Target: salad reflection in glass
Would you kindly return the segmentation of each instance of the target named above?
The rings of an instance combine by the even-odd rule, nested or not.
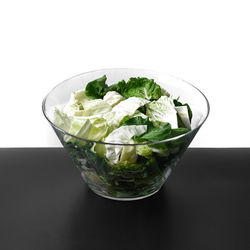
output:
[[[147,196],[159,190],[182,154],[186,149],[194,135],[190,136],[179,136],[191,131],[192,110],[187,103],[182,103],[179,97],[175,98],[152,79],[144,77],[132,77],[126,82],[122,80],[112,85],[107,85],[107,77],[104,76],[88,83],[85,89],[81,89],[71,93],[70,101],[62,108],[54,107],[54,124],[62,130],[55,130],[62,143],[81,172],[83,177],[93,191],[103,196],[116,199],[127,199]],[[176,138],[165,142],[160,142],[171,138]],[[67,131],[66,135],[60,131]]]

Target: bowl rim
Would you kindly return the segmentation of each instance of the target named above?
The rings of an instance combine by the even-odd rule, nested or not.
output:
[[[50,124],[54,129],[58,130],[64,134],[83,141],[101,144],[107,145],[120,146],[127,146],[148,145],[154,145],[162,143],[174,141],[183,137],[187,137],[192,134],[197,132],[201,127],[207,119],[210,112],[210,105],[208,100],[204,93],[194,85],[183,79],[167,73],[164,73],[164,74],[168,76],[176,79],[183,82],[188,85],[195,89],[202,95],[206,102],[207,108],[207,112],[205,117],[203,120],[196,128],[192,129],[186,133],[178,136],[163,140],[154,142],[138,143],[131,144],[106,142],[98,141],[93,140],[81,137],[71,134],[57,126],[53,123],[47,115],[46,112],[45,104],[48,97],[53,91],[55,89],[59,86],[75,78],[77,78],[86,74],[96,73],[99,72],[103,71],[120,70],[124,70],[143,71],[153,73],[157,75],[157,73],[163,73],[162,71],[153,70],[142,68],[127,68],[123,67],[125,68],[106,68],[88,71],[83,73],[78,74],[72,77],[66,79],[54,86],[49,92],[43,99],[42,104],[42,111],[45,117]]]

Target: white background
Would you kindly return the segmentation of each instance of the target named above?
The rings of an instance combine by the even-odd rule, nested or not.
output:
[[[60,146],[59,142],[42,114],[41,103],[44,96],[58,83],[67,78],[86,71],[103,68],[116,67],[134,67],[161,70],[180,77],[194,84],[204,92],[210,101],[211,111],[209,118],[201,129],[192,143],[192,147],[250,147],[250,141],[250,107],[249,103],[250,87],[250,37],[249,33],[250,15],[249,1],[212,0],[208,1],[196,0],[187,1],[181,0],[170,1],[102,0],[81,1],[46,0],[40,1],[16,0],[0,1],[0,126],[1,132],[0,147],[49,147]]]

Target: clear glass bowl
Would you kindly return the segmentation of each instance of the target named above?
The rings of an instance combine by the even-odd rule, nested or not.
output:
[[[209,113],[209,104],[207,99],[203,93],[195,87],[183,80],[169,75],[165,73],[139,69],[117,68],[113,69],[106,69],[93,71],[81,74],[64,81],[51,90],[49,94],[44,98],[42,106],[44,115],[51,125],[65,149],[69,154],[90,189],[99,195],[107,198],[119,200],[134,200],[147,197],[157,192],[165,182],[196,134],[207,118]],[[182,103],[188,103],[192,109],[193,115],[191,126],[191,131],[183,135],[162,141],[152,143],[132,144],[117,144],[94,141],[79,137],[70,134],[56,126],[53,122],[53,110],[54,106],[64,106],[69,100],[71,92],[85,88],[87,83],[104,75],[107,75],[107,84],[110,85],[114,84],[121,80],[127,80],[131,77],[147,77],[152,79],[176,98],[179,97]],[[99,147],[106,146],[108,143],[117,147],[129,147],[130,150],[136,150],[143,145],[147,145],[151,147],[153,151],[153,156],[149,159],[138,159],[139,165],[133,165],[122,168],[110,166],[103,156],[97,154],[92,151],[92,147]],[[71,136],[71,142],[65,142],[65,136]],[[157,148],[161,148],[160,153],[157,153]]]

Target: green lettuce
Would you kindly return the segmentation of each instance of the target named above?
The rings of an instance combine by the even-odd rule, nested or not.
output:
[[[55,125],[62,129],[63,129],[63,130],[68,132],[68,131],[70,128],[73,120],[72,117],[71,117],[66,114],[62,112],[57,108],[55,106],[54,113],[54,121]]]
[[[136,112],[139,107],[149,103],[149,101],[145,99],[137,97],[131,97],[129,98],[124,100],[119,103],[112,108],[112,111],[108,112],[107,113],[103,115],[103,118],[107,120],[109,126],[113,128],[114,128],[118,127],[120,123],[125,116],[134,116]]]
[[[81,90],[80,91],[72,92],[70,98],[69,102],[64,106],[63,111],[66,114],[70,116],[81,116],[83,111],[83,108],[84,104],[91,100],[88,96],[87,98],[85,91]]]
[[[117,92],[121,94],[125,91],[126,87],[126,82],[123,80],[122,80],[116,84],[115,87]]]
[[[153,152],[151,148],[149,146],[145,145],[137,145],[136,148],[136,152],[137,154],[146,158],[148,158],[152,156],[152,152]]]
[[[106,93],[106,89],[107,91],[108,85],[106,83],[107,78],[105,74],[103,77],[99,78],[88,83],[85,89],[86,93],[87,96],[93,99],[97,99],[102,98]]]
[[[105,138],[105,142],[110,143],[112,143],[127,144],[133,136],[139,136],[145,133],[147,129],[147,125],[141,125],[135,126],[137,125],[132,125],[130,126],[122,126],[114,130]],[[106,144],[106,157],[111,164],[115,164],[118,163],[121,154],[123,149],[123,146],[122,146],[118,145],[112,145]],[[132,150],[128,150],[130,151],[125,153],[129,153],[130,152],[133,154]],[[126,147],[128,146],[124,146],[125,148]]]
[[[124,97],[117,92],[115,91],[108,91],[103,98],[104,99],[102,100],[106,102],[113,107],[123,100],[124,100]]]
[[[188,113],[190,121],[191,122],[193,114],[192,115],[192,111],[190,107],[187,103],[183,104],[177,99],[179,98],[173,100],[174,104],[174,105],[178,107],[179,106],[186,106],[188,110]]]
[[[112,110],[111,104],[110,106],[107,102],[106,102],[101,99],[94,99],[96,100],[91,100],[85,103],[83,107],[85,109],[83,110],[82,111],[82,116],[101,116],[101,114],[105,114],[110,111]]]
[[[135,138],[138,141],[144,141],[155,142],[164,140],[175,137],[188,132],[189,131],[187,128],[183,128],[171,129],[171,126],[168,122],[161,127],[159,128],[154,128],[140,136]]]
[[[129,146],[123,146],[120,158],[120,162],[122,162],[135,163],[137,159],[136,148],[136,146],[131,146],[127,145]],[[128,141],[128,144],[134,144],[134,142],[132,139]]]
[[[152,121],[154,122],[169,123],[171,124],[172,128],[178,128],[178,124],[176,112],[174,104],[172,98],[165,96],[161,96],[157,101],[153,101],[147,104],[146,105],[146,115],[151,118]]]
[[[149,79],[144,77],[139,77],[135,78],[133,77],[129,79],[127,83],[124,82],[126,81],[120,81],[117,85],[117,91],[126,98],[133,97],[140,97],[149,100],[156,100],[160,98],[162,94],[161,93],[161,89],[159,85],[155,83],[153,79]]]
[[[104,138],[108,131],[108,128],[106,120],[102,118],[97,118],[99,117],[90,119],[90,121],[92,125],[91,129],[87,138],[95,141],[99,141]]]
[[[90,132],[92,125],[91,127],[91,123],[89,119],[83,120],[79,120],[75,119],[74,121],[73,119],[70,129],[68,131],[70,134],[85,138],[88,138],[88,136]]]
[[[145,119],[140,116],[135,116],[137,117],[128,118],[126,115],[125,119],[122,120],[120,124],[121,126],[132,125],[147,125],[147,131],[148,131],[154,127],[153,123],[150,121],[148,117]]]

